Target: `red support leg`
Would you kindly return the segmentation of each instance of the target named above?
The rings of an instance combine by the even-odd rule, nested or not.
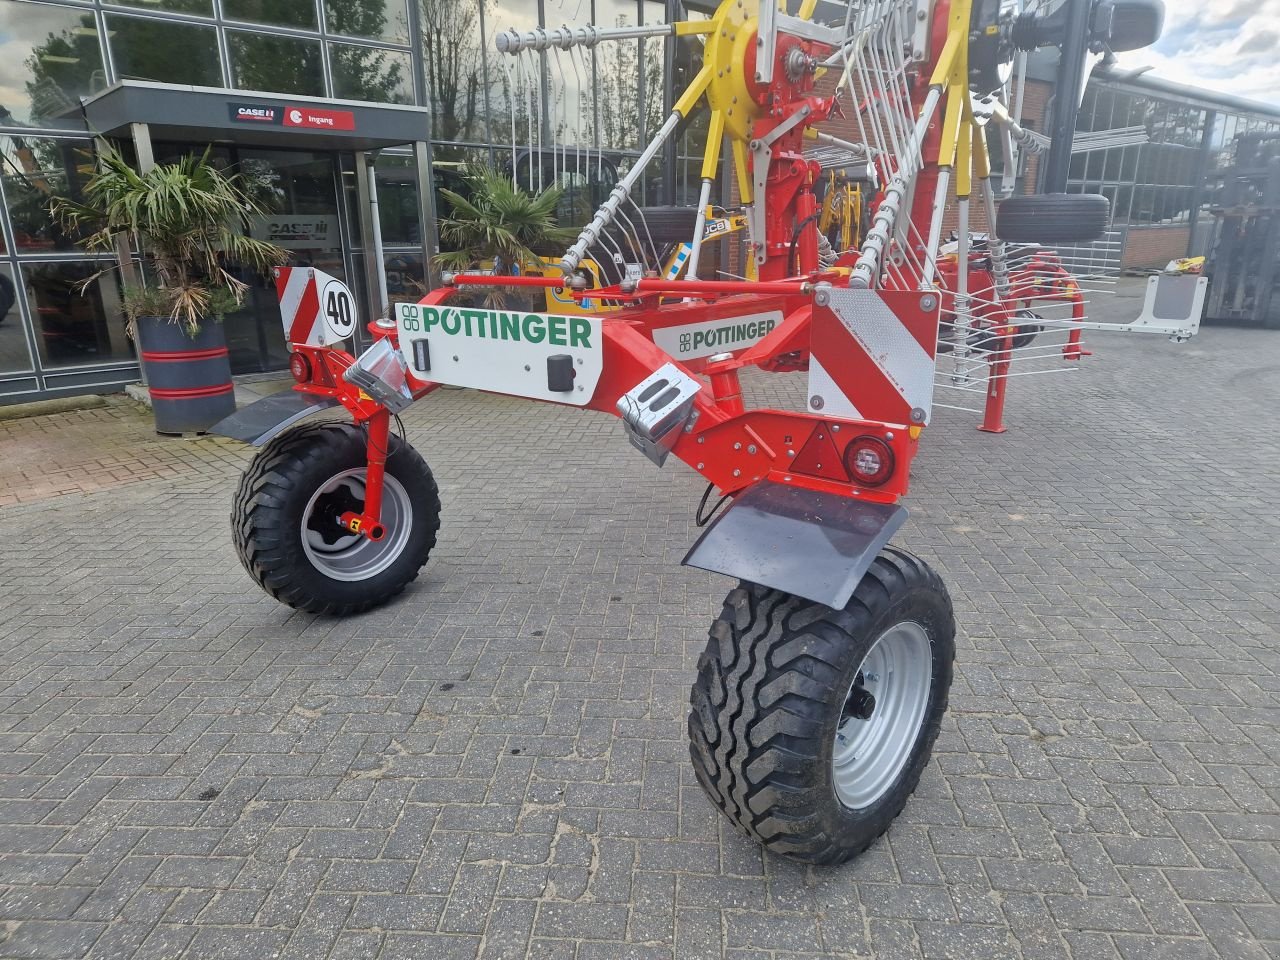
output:
[[[381,503],[383,498],[385,471],[390,439],[390,411],[380,407],[367,421],[368,437],[366,451],[367,461],[364,510],[361,514],[346,511],[341,518],[341,524],[352,532],[361,534],[370,540],[379,541],[385,537],[386,531],[380,520]]]
[[[1081,345],[1083,331],[1079,328],[1071,331],[1067,342],[1064,346],[1063,355],[1065,359],[1070,361],[1079,360],[1083,356],[1091,355],[1090,351],[1084,350]],[[1085,302],[1083,296],[1077,291],[1072,297],[1072,319],[1081,323],[1085,318]]]
[[[999,433],[1006,432],[1007,428],[1003,421],[1011,349],[1014,330],[1010,325],[1001,326],[1001,347],[992,355],[983,423],[978,428],[981,432]]]

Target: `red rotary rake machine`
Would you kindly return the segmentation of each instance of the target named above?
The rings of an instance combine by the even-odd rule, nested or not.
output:
[[[233,509],[234,540],[249,574],[272,596],[304,611],[343,616],[385,604],[418,575],[436,541],[441,502],[424,458],[390,430],[395,413],[445,384],[596,410],[619,418],[632,445],[656,464],[681,459],[723,494],[724,504],[684,562],[736,578],[699,663],[688,724],[692,762],[707,796],[737,827],[773,851],[813,863],[842,863],[867,847],[900,812],[927,762],[947,704],[955,647],[952,605],[943,583],[924,561],[888,543],[904,521],[910,464],[931,414],[942,317],[953,353],[975,350],[974,332],[986,338],[985,358],[1014,347],[1030,292],[1070,293],[1072,278],[1049,258],[1010,269],[1006,240],[1091,241],[1104,226],[1107,205],[1100,197],[1017,197],[997,215],[984,134],[993,123],[1011,140],[1027,137],[996,97],[1019,50],[1054,42],[1051,29],[1016,4],[962,0],[873,0],[842,5],[825,23],[814,20],[815,0],[803,0],[796,11],[755,0],[725,0],[708,20],[634,27],[513,30],[498,37],[499,51],[510,57],[579,56],[610,39],[663,36],[703,39],[703,66],[660,129],[564,255],[559,277],[455,275],[421,301],[368,325],[375,344],[357,358],[343,348],[356,326],[350,294],[339,282],[307,268],[280,269],[277,279],[297,388],[236,415],[222,431],[264,445],[242,478]],[[600,289],[583,264],[660,260],[645,211],[630,197],[645,168],[696,108],[710,111],[702,195],[681,277],[639,268]],[[875,189],[865,238],[855,251],[831,251],[816,226],[822,165],[811,156],[816,144],[864,166]],[[701,279],[698,266],[711,185],[727,145],[748,227],[746,279]],[[739,372],[808,371],[803,410],[747,408]],[[584,308],[562,315],[474,306],[495,287],[551,288]],[[1009,228],[973,245],[967,230],[968,203],[975,189],[992,222]],[[954,255],[941,253],[944,214],[957,204],[962,228]],[[1126,4],[1106,2],[1093,28],[1100,47]],[[354,421],[291,426],[311,413],[341,405]]]

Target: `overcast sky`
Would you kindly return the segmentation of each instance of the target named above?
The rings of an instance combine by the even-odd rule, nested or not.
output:
[[[1257,100],[1280,106],[1280,0],[1203,0],[1193,3],[1182,0],[1166,0],[1166,15],[1163,36],[1154,47],[1119,55],[1120,64],[1125,68],[1152,65],[1154,75],[1170,80]]]

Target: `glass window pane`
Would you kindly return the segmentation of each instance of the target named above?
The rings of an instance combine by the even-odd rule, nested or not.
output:
[[[332,34],[384,40],[405,44],[409,43],[407,0],[325,0],[325,18],[326,30]],[[455,0],[444,0],[448,4]]]
[[[221,74],[215,29],[170,21],[111,16],[107,18],[112,53],[119,79],[137,79],[202,86],[222,86]]]
[[[380,219],[383,244],[420,245],[421,235],[416,178],[416,166],[412,157],[396,155],[381,155],[376,162]]]
[[[642,132],[645,116],[643,96],[648,91],[640,85],[640,40],[625,40],[599,44],[593,51],[596,95],[595,119],[598,124],[598,142],[603,147],[621,149],[636,148],[643,143]],[[596,24],[603,27],[628,26],[637,24],[637,7],[634,0],[596,0]],[[660,52],[657,66],[660,72],[662,67]]]
[[[18,290],[13,278],[13,267],[7,264],[0,264],[0,373],[24,372],[32,369],[30,353],[18,305]]]
[[[410,104],[414,103],[411,62],[408,54],[386,49],[348,44],[329,43],[334,92],[335,98],[380,102]]]
[[[225,18],[287,26],[306,29],[313,29],[317,27],[316,0],[223,0],[223,13]]]
[[[483,0],[484,25],[482,41],[488,68],[486,79],[490,129],[493,139],[500,143],[509,145],[514,137],[518,142],[528,143],[528,110],[525,92],[525,82],[537,83],[536,77],[527,81],[521,68],[529,65],[529,58],[497,53],[494,39],[499,33],[509,30],[524,32],[538,27],[538,0]],[[579,47],[566,53],[566,79],[574,73],[568,61],[576,63],[583,90],[582,96],[573,95],[573,105],[581,104],[580,115],[566,137],[568,141],[580,141],[584,144],[591,144],[595,98],[592,93],[591,52]],[[590,21],[589,8],[585,6],[581,19],[583,23]],[[576,86],[579,82],[577,74],[565,81]],[[423,0],[424,7],[434,0]]]
[[[233,85],[241,89],[256,90],[316,96],[324,96],[322,59],[320,42],[285,36],[227,30],[227,35]]]
[[[55,197],[68,196],[78,199],[84,183],[93,173],[93,157],[90,145],[85,141],[10,136],[0,137],[0,167],[17,249],[23,252],[73,251],[77,243],[53,222],[49,204]]]
[[[92,12],[10,0],[0,0],[0,39],[3,43],[4,56],[0,58],[0,123],[29,125],[83,127],[77,98],[97,92],[107,85],[97,29]]]
[[[427,88],[433,109],[433,138],[446,141],[480,141],[485,139],[483,120],[484,101],[483,68],[490,52],[481,50],[479,7],[473,0],[420,0],[421,22],[421,39]]]
[[[23,265],[29,305],[34,318],[39,351],[44,366],[74,366],[101,362],[130,360],[134,356],[132,345],[126,336],[118,281],[114,270],[108,271],[81,293],[79,284],[110,263],[101,262],[62,262]]]
[[[391,303],[409,302],[416,303],[428,293],[423,255],[419,252],[407,251],[388,252],[384,257],[384,264],[386,273],[388,297]]]
[[[149,10],[158,10],[171,11],[196,15],[212,16],[212,5],[211,0],[104,0],[111,4],[139,7]]]

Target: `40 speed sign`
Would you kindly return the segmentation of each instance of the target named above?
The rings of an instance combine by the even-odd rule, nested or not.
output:
[[[401,353],[416,379],[580,406],[590,402],[603,370],[602,320],[588,316],[570,316],[457,306],[401,303],[396,309]],[[570,380],[555,374],[571,366]],[[569,389],[552,389],[564,385]]]

